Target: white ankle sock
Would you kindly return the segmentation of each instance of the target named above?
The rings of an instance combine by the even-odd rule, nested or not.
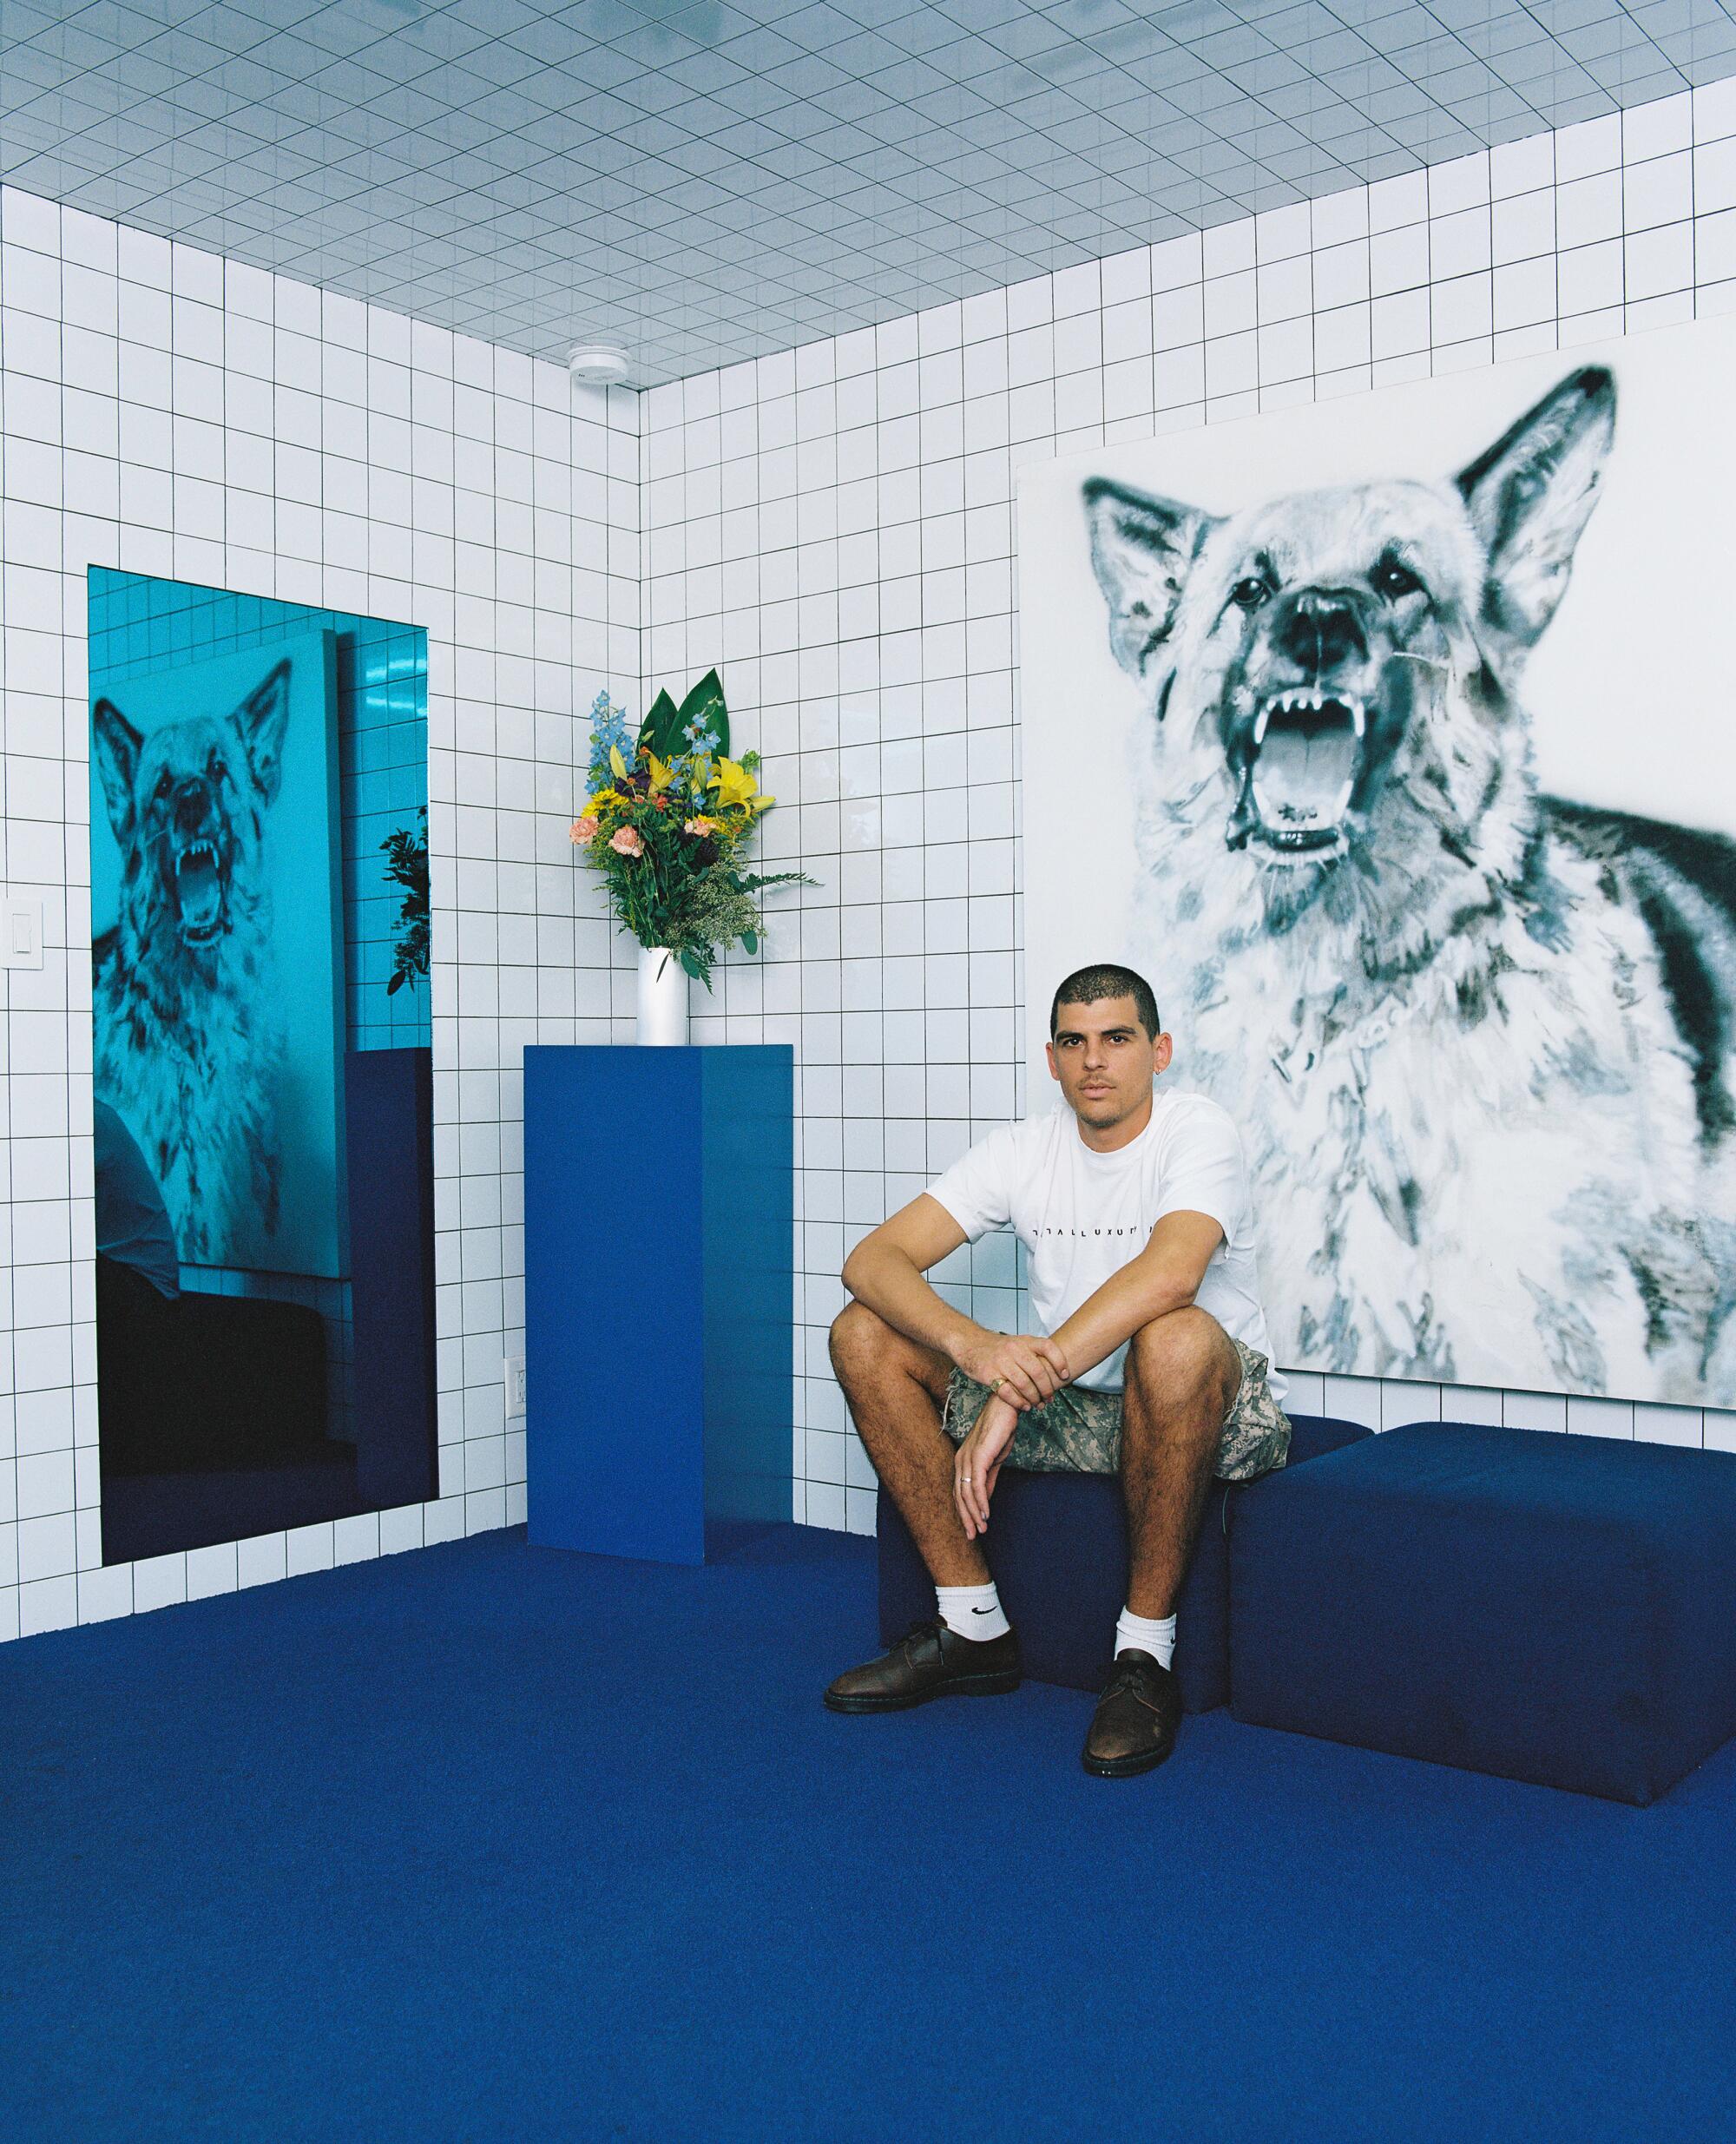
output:
[[[973,1641],[985,1641],[1005,1634],[1011,1628],[1002,1605],[994,1582],[983,1585],[969,1587],[936,1587],[939,1613],[950,1631]]]
[[[1118,1655],[1123,1650],[1136,1649],[1150,1654],[1161,1667],[1171,1667],[1175,1641],[1176,1620],[1174,1614],[1161,1619],[1141,1618],[1125,1606],[1115,1628],[1115,1650]]]

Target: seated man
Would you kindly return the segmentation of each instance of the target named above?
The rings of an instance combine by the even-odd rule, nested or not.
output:
[[[1171,1752],[1181,1710],[1172,1661],[1176,1601],[1212,1478],[1246,1481],[1284,1463],[1290,1438],[1259,1302],[1246,1171],[1236,1127],[1211,1100],[1154,1086],[1173,1057],[1149,986],[1129,969],[1100,964],[1068,977],[1053,1001],[1048,1059],[1067,1106],[996,1131],[852,1252],[842,1277],[852,1298],[832,1328],[832,1358],[859,1434],[936,1582],[939,1613],[884,1657],[838,1677],[825,1693],[828,1707],[849,1713],[901,1709],[942,1695],[1009,1692],[1020,1682],[1019,1651],[981,1547],[1000,1466],[1121,1474],[1131,1559],[1128,1602],[1115,1630],[1114,1665],[1083,1748],[1086,1770],[1109,1778],[1147,1771]],[[960,1245],[1009,1223],[1029,1251],[1029,1299],[1042,1333],[1012,1338],[989,1332],[944,1303],[922,1276]]]

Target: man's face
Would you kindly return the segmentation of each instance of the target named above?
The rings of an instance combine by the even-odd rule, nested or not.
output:
[[[1048,1046],[1049,1065],[1080,1122],[1098,1131],[1114,1128],[1149,1101],[1152,1082],[1169,1064],[1173,1045],[1167,1033],[1147,1038],[1139,1022],[1131,995],[1079,1003],[1062,1003],[1059,1009],[1055,1036]]]

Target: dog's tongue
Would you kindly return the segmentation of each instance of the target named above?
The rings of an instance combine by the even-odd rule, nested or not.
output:
[[[220,921],[221,886],[214,851],[202,845],[184,853],[177,863],[176,888],[183,928],[197,936],[209,935]]]
[[[1254,771],[1254,793],[1262,819],[1276,832],[1336,825],[1343,815],[1355,773],[1358,741],[1348,712],[1329,705],[1316,714],[1286,714],[1270,720],[1259,748]]]

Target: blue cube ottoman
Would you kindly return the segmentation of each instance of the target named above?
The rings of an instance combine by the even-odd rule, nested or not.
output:
[[[1033,1680],[1095,1691],[1100,1687],[1110,1658],[1115,1623],[1125,1602],[1128,1567],[1124,1516],[1118,1479],[1111,1476],[1023,1471],[1007,1467],[996,1486],[985,1549],[1005,1607],[1019,1634],[1024,1673]],[[1207,1712],[1228,1699],[1228,1536],[1240,1501],[1254,1485],[1215,1484],[1178,1608],[1175,1668],[1187,1710]],[[893,1500],[881,1489],[878,1513],[880,1628],[884,1643],[893,1644],[916,1621],[936,1613],[932,1583]],[[1371,1434],[1364,1425],[1323,1417],[1292,1414],[1292,1439],[1287,1471]]]
[[[1447,1422],[1410,1424],[1252,1485],[1240,1497],[1231,1542],[1232,1711],[1243,1720],[1644,1805],[1654,1800],[1736,1732],[1736,1455]]]

